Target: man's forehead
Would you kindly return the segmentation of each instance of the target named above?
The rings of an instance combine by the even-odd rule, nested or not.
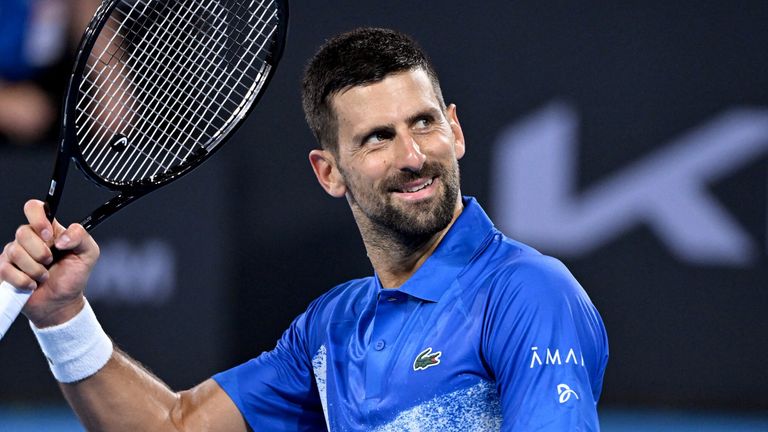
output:
[[[365,117],[392,114],[394,110],[421,110],[439,108],[441,106],[432,82],[427,73],[421,69],[405,71],[389,74],[384,79],[374,82],[348,87],[338,92],[330,98],[330,106],[337,117]]]

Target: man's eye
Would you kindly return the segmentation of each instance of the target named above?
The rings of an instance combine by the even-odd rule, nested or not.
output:
[[[424,129],[429,127],[432,123],[431,119],[429,118],[422,118],[418,120],[417,120],[414,126],[417,129]]]
[[[388,140],[391,138],[391,134],[386,132],[375,132],[370,135],[366,138],[365,143],[370,143],[374,144],[383,142],[384,141]]]

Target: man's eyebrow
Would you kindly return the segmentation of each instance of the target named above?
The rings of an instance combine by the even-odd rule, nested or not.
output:
[[[394,132],[395,128],[395,124],[390,123],[372,126],[353,136],[353,142],[359,143],[364,139],[377,132]],[[406,118],[406,123],[410,125],[425,117],[435,119],[440,118],[442,113],[438,108],[433,107],[429,107],[423,109],[412,115]]]
[[[380,132],[393,132],[395,129],[395,125],[390,123],[388,124],[372,126],[353,136],[353,142],[357,143],[362,142],[366,138],[375,133]]]
[[[433,107],[429,107],[431,108],[426,108],[407,118],[407,123],[412,124],[423,118],[427,117],[429,118],[436,119],[441,117],[441,111]]]

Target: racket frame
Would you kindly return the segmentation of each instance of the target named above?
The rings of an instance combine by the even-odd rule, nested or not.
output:
[[[261,91],[253,92],[246,104],[246,108],[238,115],[239,119],[230,123],[209,145],[196,152],[183,164],[150,180],[121,184],[110,182],[97,175],[86,162],[77,142],[75,117],[77,104],[84,71],[93,48],[102,29],[109,19],[114,9],[124,0],[110,0],[102,3],[84,32],[78,47],[64,100],[62,126],[59,146],[48,192],[45,199],[45,209],[49,220],[53,220],[59,205],[71,160],[87,179],[99,186],[119,194],[97,208],[80,222],[89,232],[108,217],[132,202],[152,191],[177,179],[205,161],[222,146],[218,145],[236,132],[262,97],[273,76],[283,53],[288,32],[289,14],[288,0],[273,0],[277,8],[277,28],[273,39],[275,43],[274,48],[265,60],[266,74],[260,85]]]

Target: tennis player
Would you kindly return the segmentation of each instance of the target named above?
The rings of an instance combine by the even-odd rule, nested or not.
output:
[[[499,233],[476,200],[460,194],[458,161],[465,154],[465,142],[455,105],[445,105],[436,73],[423,52],[409,37],[390,30],[367,28],[345,33],[325,43],[308,65],[303,82],[303,103],[307,120],[320,145],[308,155],[317,180],[330,196],[347,198],[376,274],[337,286],[310,304],[291,324],[273,350],[217,375],[188,391],[174,392],[116,347],[105,334],[83,295],[88,276],[99,255],[97,244],[79,225],[48,224],[40,201],[29,201],[24,209],[30,224],[21,227],[0,258],[0,277],[18,287],[36,289],[24,310],[66,398],[88,429],[102,431],[284,431],[307,430],[358,431],[599,431],[596,408],[608,355],[607,337],[601,318],[581,286],[561,263]],[[49,267],[52,244],[70,254]]]

